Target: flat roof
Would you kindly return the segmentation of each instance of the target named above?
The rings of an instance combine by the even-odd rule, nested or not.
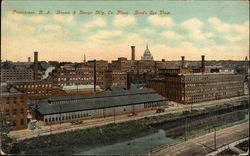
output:
[[[83,111],[85,110],[100,109],[113,107],[120,106],[124,106],[131,105],[148,102],[163,101],[168,101],[166,98],[156,93],[151,93],[153,94],[146,95],[143,96],[139,94],[126,96],[118,96],[106,98],[100,98],[86,99],[86,101],[82,102],[69,103],[61,104],[51,104],[47,103],[41,104],[39,105],[38,112],[43,115],[55,114],[69,112]]]

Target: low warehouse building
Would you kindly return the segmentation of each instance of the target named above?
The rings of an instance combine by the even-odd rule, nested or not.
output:
[[[140,89],[133,87],[128,90],[125,88],[119,87],[119,89],[109,88],[111,90],[96,94],[63,96],[61,97],[50,98],[47,102],[38,104],[36,112],[39,117],[44,123],[46,125],[58,123],[70,122],[83,120],[90,119],[100,118],[110,116],[124,115],[127,114],[136,113],[153,110],[165,109],[168,105],[168,100],[154,91],[150,89],[146,88]]]

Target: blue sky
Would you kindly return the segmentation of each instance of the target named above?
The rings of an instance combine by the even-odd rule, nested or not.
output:
[[[248,56],[249,38],[249,17],[248,2],[244,1],[138,1],[59,1],[50,2],[46,1],[9,1],[3,2],[2,9],[2,60],[26,61],[28,57],[33,55],[33,51],[39,51],[39,60],[82,61],[84,53],[88,59],[95,59],[114,60],[121,56],[130,58],[130,45],[136,45],[136,59],[140,59],[145,49],[147,43],[151,52],[156,60],[164,59],[169,60],[178,60],[183,55],[190,60],[200,59],[200,55],[205,54],[207,59],[217,59],[215,60],[227,59],[238,60]],[[157,13],[156,15],[134,15],[135,10],[148,12],[153,11]],[[12,11],[15,10],[18,12],[29,11],[34,11],[36,14],[17,14]],[[56,15],[57,10],[70,12],[70,15]],[[87,12],[93,12],[93,15],[78,15],[80,10]],[[100,10],[106,13],[105,15],[95,15],[95,10]],[[171,13],[167,15],[159,15],[160,9]],[[127,15],[116,15],[118,10],[129,13]],[[51,14],[37,14],[40,9],[44,12],[49,10]],[[109,10],[113,12],[113,15],[106,14]],[[76,14],[71,14],[76,10]]]

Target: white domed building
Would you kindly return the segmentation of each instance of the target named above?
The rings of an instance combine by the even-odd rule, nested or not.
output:
[[[151,54],[149,48],[148,50],[148,45],[146,45],[146,51],[145,49],[144,54],[145,55],[141,56],[141,60],[153,60],[153,56]]]

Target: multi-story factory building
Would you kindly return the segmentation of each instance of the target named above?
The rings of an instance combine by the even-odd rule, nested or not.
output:
[[[27,127],[27,106],[28,100],[26,95],[19,92],[15,89],[6,85],[7,86],[1,86],[1,102],[1,119],[3,123],[10,126],[9,128],[17,130],[18,129],[26,129]]]
[[[240,96],[244,94],[244,75],[228,73],[229,74],[223,73],[205,73],[204,58],[203,56],[202,66],[200,70],[204,72],[198,73],[193,73],[191,69],[167,69],[159,74],[159,77],[154,79],[147,82],[147,87],[152,88],[162,95],[168,98],[173,101],[186,104],[194,103],[231,97]]]
[[[30,98],[44,98],[58,95],[62,95],[63,93],[63,91],[58,88],[56,88],[54,84],[50,82],[44,81],[28,81],[30,82],[22,81],[24,82],[19,81],[21,82],[16,82],[8,83],[8,85],[13,87],[19,91],[20,92],[27,95]]]
[[[94,80],[94,70],[91,68],[79,68],[67,70],[68,69],[59,69],[61,68],[54,70],[52,73],[53,82],[58,85],[60,86],[64,86],[81,85],[86,85],[93,84]],[[96,71],[96,79],[97,83],[96,85],[100,86],[102,89],[104,86],[104,71]]]
[[[128,60],[127,58],[121,57],[122,58],[118,58],[118,60],[112,61],[112,62],[109,67],[112,70],[119,70],[135,74],[141,74],[146,73],[151,75],[155,75],[157,74],[159,69],[169,68],[173,68],[175,66],[175,62],[173,60],[172,62],[163,60],[162,61],[144,60]]]
[[[118,70],[112,70],[114,71],[108,70],[106,71],[105,72],[105,88],[107,88],[111,86],[115,86],[126,85],[127,83],[127,72],[122,71]]]
[[[5,82],[22,81],[32,81],[33,79],[33,70],[31,69],[1,69],[0,73],[1,75],[1,79],[0,77],[1,82]]]
[[[147,87],[152,88],[162,95],[172,100],[177,102],[186,104],[199,102],[219,99],[232,97],[239,96],[243,95],[244,83],[244,75],[228,74],[200,74],[188,74],[168,75],[164,78],[160,78],[151,80],[147,83]]]

